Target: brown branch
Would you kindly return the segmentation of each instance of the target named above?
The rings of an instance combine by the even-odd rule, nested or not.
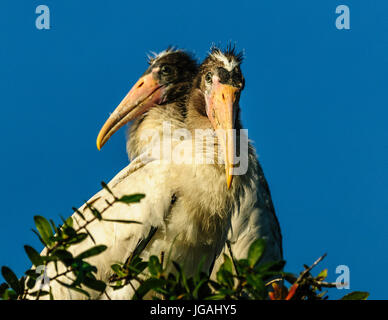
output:
[[[323,260],[327,255],[326,253],[319,258],[309,267],[308,267],[302,272],[301,273],[295,282],[296,284],[300,284],[303,279],[309,274],[311,270]]]

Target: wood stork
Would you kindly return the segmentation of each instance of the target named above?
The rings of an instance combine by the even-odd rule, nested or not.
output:
[[[160,229],[153,238],[152,253],[161,252],[157,248],[161,246],[167,251],[172,239],[163,240],[166,224],[165,219],[171,210],[175,195],[174,185],[168,183],[177,179],[171,172],[170,164],[159,164],[155,162],[143,167],[140,162],[140,167],[132,163],[121,171],[108,185],[114,191],[117,196],[135,193],[147,193],[147,199],[130,207],[117,203],[104,214],[111,219],[123,218],[137,220],[143,225],[127,225],[101,222],[90,225],[90,230],[97,244],[105,244],[110,248],[98,257],[89,258],[90,262],[98,266],[98,278],[106,282],[111,275],[111,264],[125,261],[136,245],[141,239],[145,238],[153,227]],[[111,115],[102,128],[97,139],[97,146],[99,150],[117,130],[131,120],[135,119],[130,131],[128,142],[128,149],[130,157],[140,154],[148,144],[141,140],[141,136],[136,134],[150,128],[158,127],[158,123],[168,120],[173,125],[183,125],[184,107],[184,100],[188,93],[194,76],[198,68],[197,63],[191,55],[181,50],[176,50],[169,48],[149,60],[150,66]],[[81,299],[85,297],[52,281],[52,289],[55,299]],[[102,210],[106,205],[106,200],[111,201],[112,197],[103,189],[89,200],[95,208]],[[94,245],[90,239],[72,248],[73,256]],[[84,205],[79,210],[88,218],[92,218],[90,210]],[[50,265],[46,273],[50,279],[57,273]],[[82,222],[75,213],[72,217],[76,222]],[[98,298],[97,292],[91,292],[91,298]],[[59,265],[59,272],[64,271],[64,266]],[[69,279],[62,279],[63,283],[70,283]],[[157,104],[159,108],[151,108]]]
[[[129,122],[134,120],[128,131],[127,144],[128,157],[132,160],[143,152],[145,147],[150,142],[142,139],[142,133],[148,129],[161,129],[164,121],[170,121],[174,127],[181,127],[184,121],[185,107],[185,100],[190,89],[193,78],[196,74],[198,69],[197,63],[190,53],[170,47],[158,54],[154,53],[154,57],[149,56],[149,67],[114,111],[104,125],[97,138],[97,148],[100,149],[116,131]],[[156,105],[160,108],[151,108]]]
[[[225,173],[219,172],[219,192],[216,192],[219,200],[218,209],[223,208],[222,203],[227,204],[232,219],[227,238],[236,259],[246,258],[250,246],[256,239],[261,238],[266,239],[266,248],[260,263],[271,261],[278,261],[283,259],[282,239],[280,226],[273,205],[269,188],[262,169],[258,161],[254,147],[249,142],[245,152],[239,144],[243,135],[240,117],[239,96],[244,87],[245,82],[240,68],[243,58],[242,54],[236,52],[234,47],[229,46],[224,52],[214,46],[211,52],[201,65],[198,75],[195,79],[187,105],[186,125],[191,128],[214,129],[217,134],[215,143],[220,145],[224,155]],[[247,170],[244,174],[237,174],[233,164],[235,153],[240,148],[240,159],[246,156],[248,161]],[[214,278],[219,266],[223,261],[223,255],[219,255],[214,265],[212,277]],[[236,140],[224,132],[231,129],[236,129]],[[223,253],[230,254],[226,244],[223,249]],[[226,178],[228,191],[222,182]]]
[[[111,219],[132,219],[142,223],[129,225],[107,222],[95,222],[88,228],[98,244],[104,244],[109,247],[102,255],[89,258],[90,262],[98,266],[98,277],[106,282],[109,277],[112,263],[121,262],[129,256],[140,240],[146,238],[152,229],[156,231],[143,253],[143,258],[171,251],[171,260],[181,263],[188,274],[192,274],[196,269],[199,261],[205,256],[203,268],[208,270],[225,245],[226,237],[230,239],[236,258],[244,257],[250,244],[259,237],[267,239],[267,245],[264,260],[279,260],[282,256],[280,228],[274,212],[268,187],[252,146],[247,149],[248,167],[243,175],[234,175],[235,142],[227,134],[223,135],[220,131],[241,128],[239,117],[239,96],[244,86],[244,81],[240,68],[242,57],[231,49],[224,52],[214,48],[201,66],[188,96],[186,94],[196,70],[196,62],[179,64],[181,59],[174,59],[169,63],[162,63],[163,58],[168,60],[172,52],[160,55],[128,94],[103,127],[97,139],[97,145],[100,149],[113,133],[130,120],[143,114],[131,129],[128,150],[131,157],[138,156],[135,161],[116,176],[108,185],[117,196],[133,193],[146,193],[146,198],[130,207],[124,204],[117,203],[104,213]],[[147,128],[160,125],[164,120],[173,121],[175,128],[187,128],[194,138],[196,129],[201,129],[205,137],[198,149],[197,141],[188,138],[180,142],[180,150],[184,151],[184,161],[176,163],[168,159],[149,159],[145,162],[135,162],[144,153],[144,146],[141,142],[141,132]],[[112,201],[112,195],[103,189],[90,200],[96,208],[101,210],[106,207],[106,200]],[[83,297],[55,283],[52,289],[55,298],[76,299]],[[128,286],[112,294],[114,299],[129,299],[133,290]],[[78,254],[94,244],[88,240],[73,248],[73,254]],[[91,217],[89,210],[84,206],[80,210]],[[193,161],[200,155],[203,162]],[[54,275],[54,270],[48,270],[49,277]],[[237,129],[237,145],[240,137]],[[216,266],[222,261],[218,257]],[[172,102],[169,97],[174,97],[176,101]],[[162,105],[152,108],[156,104]]]

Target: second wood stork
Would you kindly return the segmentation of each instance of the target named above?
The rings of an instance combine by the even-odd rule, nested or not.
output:
[[[97,244],[103,244],[109,247],[103,254],[87,259],[92,263],[98,266],[98,278],[106,282],[111,275],[111,264],[118,262],[123,262],[131,253],[139,242],[153,232],[157,230],[144,253],[145,257],[150,255],[168,251],[171,245],[173,236],[166,229],[167,225],[173,229],[181,229],[173,224],[168,224],[166,220],[173,210],[176,194],[175,184],[183,175],[172,168],[170,163],[162,163],[152,162],[145,165],[136,166],[132,164],[121,171],[108,185],[116,196],[135,193],[143,193],[148,196],[141,203],[135,204],[130,207],[124,204],[117,203],[103,214],[111,219],[129,219],[141,222],[141,224],[127,225],[103,221],[92,223],[88,228]],[[142,132],[148,128],[158,128],[158,124],[167,120],[174,125],[183,124],[181,108],[197,69],[197,63],[188,53],[178,50],[168,49],[150,59],[150,66],[144,74],[137,82],[106,122],[100,132],[97,139],[97,146],[99,150],[117,130],[131,120],[135,119],[128,142],[129,155],[135,156],[141,153],[148,144],[142,141],[138,132]],[[56,283],[52,282],[52,293],[56,299],[81,299],[85,296]],[[99,210],[103,210],[106,206],[106,200],[113,201],[112,197],[104,188],[87,202]],[[71,248],[72,254],[76,255],[94,245],[90,238]],[[79,209],[87,219],[92,217],[90,210],[85,205]],[[47,273],[49,278],[55,277],[56,271],[52,268],[48,268]],[[92,299],[98,298],[97,292],[90,291]],[[71,217],[76,221],[81,223],[79,217],[75,214]],[[62,278],[63,283],[71,283],[70,279]],[[59,265],[59,272],[64,271],[64,265]],[[152,110],[157,103],[158,110]],[[172,236],[166,238],[166,233]]]
[[[258,161],[254,147],[250,144],[241,128],[239,98],[245,83],[240,67],[243,58],[241,53],[237,53],[234,47],[229,46],[224,52],[214,46],[211,52],[201,65],[199,72],[193,83],[192,90],[187,105],[186,126],[192,129],[208,129],[210,141],[216,131],[214,140],[224,158],[224,166],[216,164],[214,174],[204,178],[203,184],[199,186],[196,195],[202,198],[206,198],[206,188],[211,183],[213,188],[218,187],[219,191],[214,193],[208,200],[214,202],[213,210],[208,214],[215,215],[223,210],[228,211],[223,215],[230,217],[230,226],[227,238],[236,259],[246,258],[250,245],[259,238],[266,240],[266,248],[260,263],[283,260],[282,238],[280,226],[274,208],[269,188],[262,169]],[[245,157],[246,165],[246,171],[237,172],[234,164],[237,150],[239,151],[240,167]],[[222,255],[218,255],[215,264],[212,277],[214,278],[219,266],[223,261]],[[226,244],[223,249],[223,253],[230,254]],[[205,156],[214,157],[208,151]],[[235,137],[230,135],[235,128]],[[246,144],[247,148],[243,149],[241,143]],[[203,193],[198,193],[199,189]]]

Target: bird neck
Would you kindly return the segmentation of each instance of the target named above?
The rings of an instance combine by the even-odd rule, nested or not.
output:
[[[201,90],[194,87],[188,96],[186,105],[187,115],[185,121],[186,126],[189,130],[202,129],[209,129],[213,130],[212,126],[206,112],[206,105],[205,98]],[[235,127],[237,135],[239,134],[239,130],[243,128],[240,119],[240,111],[239,113],[240,108],[238,108],[238,112]]]
[[[173,130],[184,127],[184,121],[186,114],[185,102],[188,95],[182,95],[175,100],[174,102],[152,107],[149,111],[133,121],[127,131],[127,151],[129,158],[131,161],[146,150],[153,147],[152,143],[153,143],[152,137],[158,136],[161,142],[163,138],[165,128],[169,127]]]
[[[186,106],[187,111],[187,115],[185,119],[185,123],[187,128],[192,131],[199,129],[212,129],[211,123],[207,116],[206,111],[206,105],[205,98],[202,92],[197,88],[193,88],[188,98]]]

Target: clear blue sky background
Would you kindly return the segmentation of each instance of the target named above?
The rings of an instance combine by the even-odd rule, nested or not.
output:
[[[388,200],[388,106],[387,102],[388,48],[388,1],[311,0],[287,1],[161,1],[27,1],[6,0],[1,3],[0,32],[0,91],[1,117],[0,134],[2,138],[0,162],[0,265],[8,265],[21,274],[29,265],[22,246],[28,243],[41,250],[41,245],[30,230],[33,226],[33,216],[38,214],[59,220],[57,215],[70,216],[72,206],[79,206],[100,189],[100,180],[108,181],[127,164],[124,129],[115,135],[102,151],[98,152],[95,145],[96,136],[106,118],[146,68],[145,56],[150,50],[159,51],[171,44],[192,50],[199,59],[203,59],[212,42],[224,44],[231,40],[247,53],[243,68],[246,79],[246,88],[241,98],[242,120],[256,146],[269,183],[284,235],[284,248],[288,271],[300,271],[303,264],[310,264],[326,251],[329,255],[319,269],[328,268],[329,280],[336,280],[335,267],[341,264],[349,265],[351,290],[369,290],[373,299],[388,298],[386,291]],[[38,31],[35,27],[35,7],[45,3],[51,10],[51,30]],[[351,30],[336,30],[335,25],[335,7],[341,4],[350,5]],[[345,290],[333,290],[330,297],[337,298],[345,294]]]

